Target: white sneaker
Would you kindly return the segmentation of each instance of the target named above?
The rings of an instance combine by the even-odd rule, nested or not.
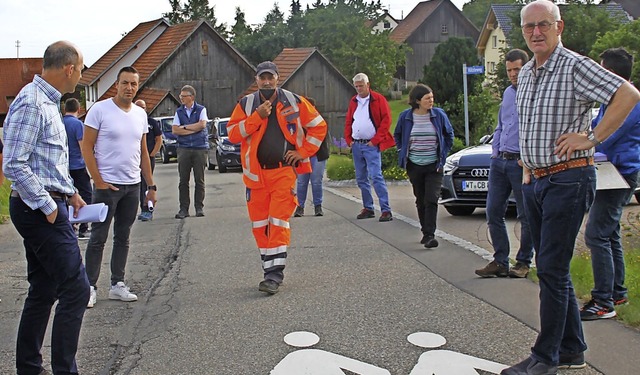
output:
[[[109,295],[109,299],[115,300],[119,300],[127,302],[137,301],[138,297],[134,294],[130,292],[128,287],[123,282],[119,282],[110,288]]]
[[[90,287],[90,297],[87,306],[87,308],[93,308],[95,304],[97,301],[97,293],[95,287],[91,286]]]

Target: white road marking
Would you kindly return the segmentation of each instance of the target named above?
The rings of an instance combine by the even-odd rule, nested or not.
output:
[[[409,342],[416,346],[424,348],[437,348],[442,346],[446,344],[446,339],[442,336],[438,334],[426,332],[418,332],[408,335],[407,339]]]
[[[314,333],[310,332],[302,331],[295,331],[297,332],[292,332],[284,336],[284,342],[291,346],[295,347],[299,347],[303,348],[310,347],[318,343],[320,340],[319,336]]]

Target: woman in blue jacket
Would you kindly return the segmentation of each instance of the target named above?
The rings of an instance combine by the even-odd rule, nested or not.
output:
[[[420,242],[427,248],[438,247],[438,242],[435,237],[438,204],[443,176],[443,167],[447,156],[452,147],[454,136],[453,129],[444,110],[434,107],[434,97],[433,90],[426,85],[418,84],[409,92],[409,103],[411,107],[400,114],[394,133],[395,140],[398,151],[398,160],[399,166],[406,169],[416,200],[416,205],[423,236]]]

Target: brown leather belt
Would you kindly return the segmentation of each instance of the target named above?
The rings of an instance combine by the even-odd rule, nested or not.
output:
[[[585,157],[583,158],[572,159],[565,162],[558,163],[548,167],[544,168],[533,169],[532,173],[536,178],[540,178],[570,169],[584,167],[594,165],[594,161],[593,157]]]
[[[48,191],[49,195],[54,199],[58,199],[65,200],[65,202],[68,198],[65,194],[54,191]],[[12,190],[10,194],[11,197],[20,198],[19,192]]]

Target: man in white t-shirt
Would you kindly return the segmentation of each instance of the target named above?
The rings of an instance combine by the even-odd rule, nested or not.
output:
[[[110,208],[105,222],[92,223],[91,235],[86,249],[85,260],[91,291],[88,307],[93,307],[97,298],[96,286],[101,267],[103,251],[111,222],[114,218],[114,235],[111,262],[111,287],[109,293],[109,298],[128,302],[137,300],[137,296],[130,292],[124,281],[125,269],[129,248],[129,239],[131,228],[136,219],[141,178],[141,172],[148,186],[147,199],[155,204],[157,188],[154,183],[146,142],[147,124],[147,113],[141,108],[131,103],[138,92],[139,74],[134,67],[124,67],[119,71],[116,83],[117,92],[115,97],[95,103],[88,112],[85,121],[85,130],[82,151],[88,170],[94,181],[93,203],[104,203]]]

